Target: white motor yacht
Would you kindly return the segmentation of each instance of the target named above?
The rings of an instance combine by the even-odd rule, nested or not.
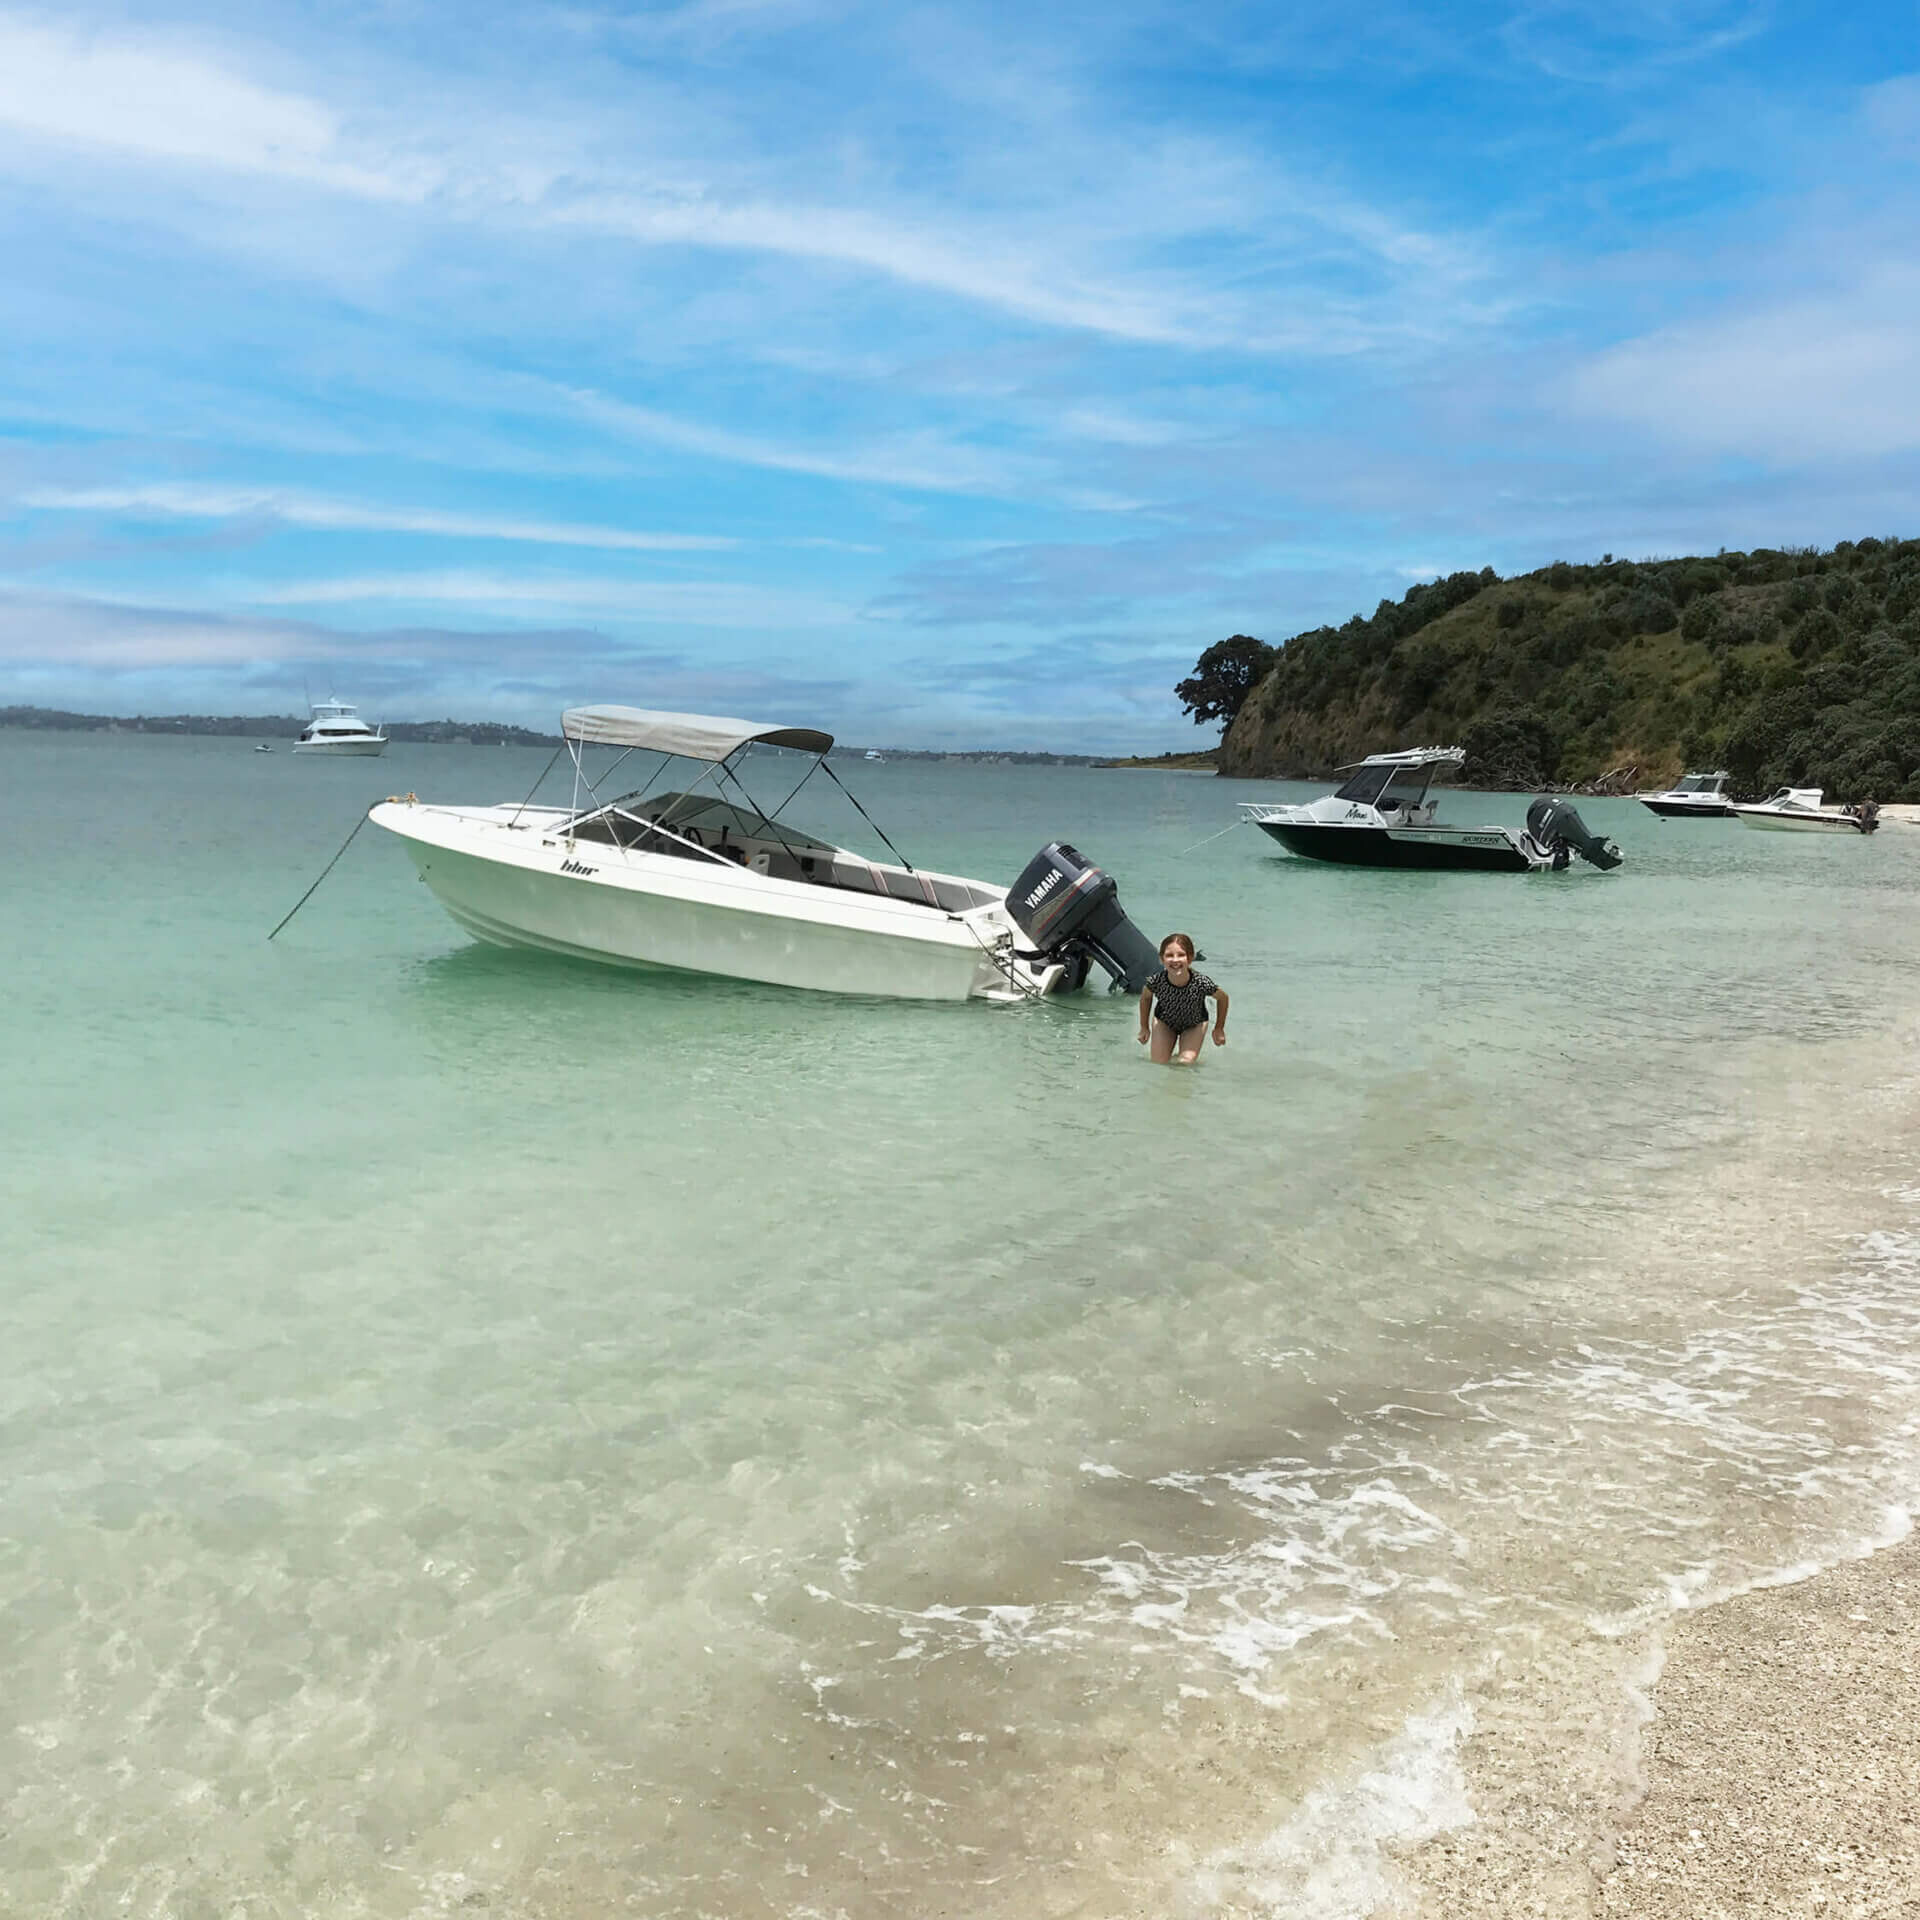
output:
[[[309,723],[299,736],[293,749],[296,754],[315,754],[336,757],[371,757],[383,754],[388,743],[386,734],[361,720],[355,706],[334,699],[311,705]]]
[[[1687,773],[1668,791],[1635,795],[1643,806],[1662,818],[1733,818],[1735,806],[1725,790],[1731,776],[1725,770],[1708,773]]]
[[[1023,1000],[1082,986],[1096,963],[1118,985],[1137,992],[1158,963],[1152,946],[1119,909],[1116,883],[1065,843],[1050,843],[1012,887],[871,859],[787,825],[780,815],[815,771],[840,786],[827,760],[833,737],[816,729],[612,706],[568,710],[561,731],[575,771],[572,805],[442,805],[393,798],[370,809],[369,819],[402,839],[423,879],[456,922],[479,940],[631,967],[687,971],[838,993],[936,999]],[[769,815],[737,777],[742,756],[757,745],[812,755],[813,764]],[[587,748],[618,749],[614,770],[636,751],[661,756],[647,785],[607,801],[587,771]],[[683,790],[650,790],[676,759],[705,767]]]
[[[1458,747],[1425,747],[1373,755],[1340,771],[1351,776],[1333,793],[1304,804],[1241,802],[1242,816],[1297,854],[1322,861],[1406,868],[1523,871],[1566,868],[1573,852],[1602,869],[1620,865],[1620,855],[1611,843],[1589,832],[1570,805],[1558,797],[1542,797],[1531,805],[1525,830],[1496,824],[1469,828],[1440,823],[1429,790],[1437,769],[1461,766],[1466,754]]]
[[[1735,803],[1735,813],[1746,826],[1771,830],[1870,834],[1878,828],[1878,806],[1871,802],[1854,808],[1826,808],[1823,789],[1784,787],[1763,803]]]

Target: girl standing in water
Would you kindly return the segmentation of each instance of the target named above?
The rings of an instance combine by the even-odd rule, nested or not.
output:
[[[1212,1040],[1216,1046],[1225,1046],[1229,995],[1206,975],[1193,971],[1194,945],[1191,936],[1176,932],[1165,937],[1158,948],[1162,969],[1150,977],[1140,997],[1138,1042],[1146,1045],[1151,1039],[1150,1058],[1157,1064],[1194,1064],[1198,1059],[1207,1024],[1206,999],[1211,994],[1217,1002]]]

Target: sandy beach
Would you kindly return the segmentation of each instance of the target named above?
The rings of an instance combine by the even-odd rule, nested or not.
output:
[[[1404,1858],[1414,1910],[1433,1915],[1590,1916],[1592,1920],[1744,1920],[1751,1916],[1822,1915],[1860,1919],[1920,1915],[1920,1539],[1902,1543],[1788,1584],[1763,1587],[1676,1615],[1660,1633],[1597,1648],[1585,1674],[1528,1672],[1489,1687],[1460,1758],[1476,1817],[1419,1845]],[[1538,1766],[1539,1684],[1544,1679],[1566,1733],[1617,1723],[1608,1762],[1575,1759],[1571,1737],[1558,1769]],[[1639,1702],[1621,1723],[1619,1699]]]
[[[1601,1878],[1597,1911],[1611,1920],[1817,1913],[1852,1916],[1920,1914],[1920,1545],[1911,1538],[1897,1546],[1789,1586],[1761,1589],[1681,1617],[1673,1627],[1647,1733],[1646,1797],[1619,1821],[1615,1865]]]

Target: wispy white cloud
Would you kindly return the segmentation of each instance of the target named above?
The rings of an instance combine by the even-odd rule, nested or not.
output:
[[[1920,451],[1920,333],[1912,320],[1920,297],[1920,271],[1901,260],[1873,266],[1844,288],[1794,301],[1759,303],[1625,342],[1577,366],[1565,387],[1574,412],[1623,426],[1668,445],[1792,464]]]
[[[811,448],[692,420],[585,389],[561,389],[566,401],[583,417],[629,437],[724,462],[843,481],[934,492],[971,493],[1015,497],[1042,489],[1051,481],[1051,468],[1030,458],[945,439],[929,430],[859,447]]]
[[[800,590],[726,581],[643,581],[575,576],[527,575],[467,570],[421,570],[272,582],[230,582],[224,596],[243,605],[313,607],[358,604],[413,607],[445,606],[532,609],[549,616],[617,614],[631,621],[755,629],[776,632],[786,628],[843,626],[861,617],[854,606]]]
[[[1554,78],[1592,86],[1626,88],[1644,85],[1650,76],[1677,69],[1694,68],[1760,36],[1772,23],[1769,8],[1748,0],[1534,0],[1514,10],[1502,32],[1515,54]]]
[[[55,595],[10,589],[0,583],[0,661],[14,669],[59,667],[122,671],[191,671],[204,668],[233,668],[256,662],[292,659],[315,650],[314,633],[295,621],[252,618],[238,619],[206,612],[139,605],[118,605],[97,597]]]
[[[854,208],[747,200],[641,198],[630,193],[577,201],[541,213],[543,223],[583,227],[645,243],[767,253],[871,271],[895,281],[991,306],[1045,326],[1079,329],[1145,343],[1202,347],[1246,344],[1250,317],[1237,303],[1207,290],[1139,274],[1102,278],[1057,255],[1047,260],[1029,257],[1030,245],[1016,231],[984,231],[965,237],[941,231],[938,216],[912,225]]]
[[[266,520],[311,530],[398,533],[630,551],[722,550],[739,544],[732,537],[638,530],[390,506],[336,499],[284,489],[223,487],[192,483],[154,483],[141,485],[34,489],[19,495],[20,504],[37,510],[118,514],[215,521]]]
[[[80,33],[0,13],[0,129],[139,162],[175,163],[403,208],[444,225],[609,236],[642,245],[766,256],[854,272],[996,310],[1028,324],[1153,346],[1345,354],[1395,339],[1418,341],[1444,325],[1438,295],[1491,279],[1477,247],[1394,216],[1323,180],[1294,180],[1268,156],[1190,135],[1143,144],[1062,120],[1028,164],[1075,183],[1041,199],[1009,183],[965,208],[879,180],[854,198],[755,187],[756,175],[806,176],[758,151],[636,150],[624,125],[589,120],[573,133],[519,120],[490,101],[424,122],[415,107],[383,114],[373,100],[348,113],[312,93],[268,87],[198,42],[102,29]],[[1369,294],[1310,300],[1242,285],[1289,263],[1321,264],[1335,251],[1380,283]],[[1246,250],[1233,272],[1179,268],[1154,259],[1155,250],[1199,240]]]
[[[419,165],[370,167],[344,155],[341,118],[317,100],[264,86],[183,43],[146,35],[58,30],[19,16],[0,15],[0,128],[145,157],[298,180],[365,198],[418,200],[436,184],[433,174]]]
[[[1908,159],[1920,158],[1920,73],[1907,73],[1880,82],[1865,90],[1862,101],[1863,119],[1870,132],[1889,149]]]

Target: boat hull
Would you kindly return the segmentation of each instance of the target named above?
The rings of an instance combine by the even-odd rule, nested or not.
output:
[[[1741,808],[1737,810],[1738,817],[1745,826],[1761,830],[1820,833],[1846,833],[1861,834],[1871,830],[1865,823],[1851,816],[1820,816]]]
[[[1308,858],[1331,863],[1424,870],[1527,871],[1543,863],[1530,859],[1507,834],[1497,829],[1423,828],[1387,828],[1258,819],[1254,823],[1289,850]]]
[[[1663,818],[1736,818],[1736,808],[1731,802],[1715,801],[1705,804],[1689,804],[1685,802],[1642,797],[1639,802],[1651,812]]]
[[[296,755],[323,757],[377,757],[384,754],[388,743],[385,737],[340,741],[299,742],[291,749]]]
[[[882,898],[767,878],[738,868],[549,838],[538,826],[511,831],[453,810],[389,802],[372,809],[370,818],[402,839],[421,877],[456,923],[478,940],[634,969],[710,975],[815,991],[909,999],[1011,998],[1051,990],[1061,972],[1056,966],[1025,988],[1012,983],[990,952],[998,923]]]

